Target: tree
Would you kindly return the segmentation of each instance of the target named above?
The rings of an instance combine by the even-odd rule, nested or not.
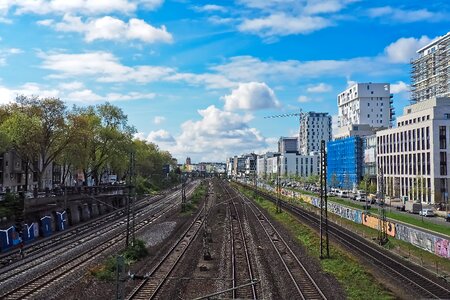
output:
[[[368,191],[370,184],[370,178],[368,174],[366,174],[360,182],[359,185],[359,189],[368,192]]]
[[[170,153],[166,151],[161,151],[157,145],[152,143],[136,139],[133,141],[133,145],[136,155],[136,166],[135,170],[138,177],[138,185],[140,185],[139,189],[142,190],[159,189],[165,185],[165,181],[167,182],[163,168],[166,165],[171,165],[173,170],[175,170],[176,166]],[[176,182],[179,180],[176,174],[169,174],[170,182]]]
[[[2,124],[0,129],[4,132],[14,148],[25,163],[25,170],[27,180],[29,167],[33,169],[37,176],[39,188],[43,188],[42,179],[43,174],[53,161],[57,159],[68,145],[73,137],[74,132],[70,130],[69,126],[66,122],[67,109],[63,102],[59,99],[53,98],[43,98],[18,96],[15,103],[9,105],[10,114]]]
[[[339,181],[338,181],[336,173],[332,173],[330,182],[330,186],[334,188],[338,187],[339,183]]]
[[[77,137],[75,140],[75,146],[78,152],[73,154],[76,169],[77,168],[83,170],[85,180],[90,177],[94,179],[95,183],[100,183],[100,177],[103,171],[109,168],[125,173],[128,167],[129,154],[132,150],[132,136],[135,131],[133,127],[128,125],[127,117],[121,109],[108,103],[95,106],[90,106],[82,108],[74,108],[73,122],[77,125]]]
[[[350,190],[351,188],[351,183],[349,174],[346,172],[345,172],[343,180],[343,188],[347,190]]]

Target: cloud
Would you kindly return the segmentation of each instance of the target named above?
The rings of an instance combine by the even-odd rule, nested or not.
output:
[[[195,5],[194,10],[201,12],[226,12],[227,10],[228,9],[223,6],[212,4],[208,4],[206,5],[200,6],[196,6]]]
[[[152,142],[157,144],[160,143],[167,144],[171,144],[175,143],[175,139],[174,138],[168,131],[162,129],[155,131],[151,131],[148,135],[146,139],[147,141]]]
[[[383,6],[369,9],[368,13],[370,17],[375,18],[381,18],[385,19],[388,18],[394,21],[402,23],[408,23],[421,21],[432,22],[436,22],[448,17],[444,14],[439,12],[432,12],[427,9],[409,10],[404,9],[394,8],[390,6]]]
[[[153,120],[153,123],[157,125],[158,125],[164,122],[166,118],[163,116],[155,116]]]
[[[54,78],[81,77],[95,77],[98,82],[120,82],[135,81],[141,83],[146,83],[159,80],[164,77],[175,72],[175,70],[171,68],[155,66],[143,66],[129,67],[122,64],[119,61],[114,55],[108,52],[98,51],[100,52],[92,52],[77,54],[53,53],[48,54],[42,53],[40,55],[43,60],[41,68],[53,71],[57,73],[50,76]]]
[[[433,40],[426,36],[423,36],[419,38],[409,37],[411,38],[401,38],[387,46],[385,49],[385,53],[389,61],[393,63],[409,63],[411,59],[417,57],[416,51],[429,43]]]
[[[59,85],[60,88],[64,90],[78,90],[84,88],[84,84],[82,82],[74,81],[73,82],[61,83]]]
[[[205,109],[197,111],[201,117],[199,121],[189,120],[181,125],[181,134],[175,138],[177,144],[169,148],[171,152],[178,156],[187,153],[193,158],[197,160],[209,161],[225,160],[226,157],[239,153],[257,151],[260,149],[266,149],[268,145],[265,139],[257,129],[250,127],[248,123],[252,118],[250,115],[242,115],[220,109],[212,105]]]
[[[298,102],[302,103],[306,103],[311,101],[311,98],[309,97],[304,95],[300,95],[297,100]]]
[[[39,15],[54,14],[63,15],[68,13],[72,14],[91,15],[100,15],[116,13],[128,15],[136,11],[139,7],[148,10],[153,10],[162,5],[163,0],[81,0],[74,0],[70,1],[66,0],[31,0],[9,1],[7,0],[0,3],[0,12],[6,14],[11,10],[13,10],[15,14],[35,14]]]
[[[319,83],[319,84],[312,86],[311,86],[307,88],[307,92],[312,93],[324,93],[332,91],[332,86],[324,83]]]
[[[43,87],[37,83],[32,82],[28,82],[17,88],[12,89],[4,86],[0,86],[0,104],[9,103],[15,101],[16,97],[20,95],[31,96],[38,96],[42,98],[50,97],[54,97],[56,98],[60,97],[60,91],[57,89],[47,88]]]
[[[341,77],[348,78],[356,74],[361,74],[367,76],[383,76],[387,74],[403,74],[404,70],[400,68],[394,68],[383,55],[373,57],[360,57],[338,60],[321,60],[309,61],[287,60],[283,61],[269,60],[264,61],[259,58],[250,56],[243,56],[231,57],[227,62],[210,68],[232,81],[239,82],[258,81],[263,82],[280,83],[284,84],[289,83],[296,83],[301,80],[331,77]]]
[[[409,92],[410,90],[410,86],[404,82],[403,81],[399,81],[396,83],[394,83],[390,85],[390,92],[394,94],[404,93],[405,92]]]
[[[56,88],[48,87],[34,82],[30,82],[16,88],[9,88],[4,86],[0,86],[0,103],[8,103],[15,100],[16,97],[20,95],[31,96],[38,96],[42,98],[50,97],[59,98],[65,101],[77,102],[90,104],[108,101],[111,102],[120,101],[145,100],[154,99],[157,94],[151,93],[133,92],[123,93],[109,93],[103,96],[98,94],[91,90],[84,87],[83,83],[77,82],[62,83]]]
[[[213,89],[232,88],[238,85],[237,83],[230,80],[225,76],[221,74],[205,73],[201,74],[189,73],[175,73],[172,75],[170,75],[164,78],[164,80],[176,82],[181,81],[185,82],[191,85],[204,85],[208,89]]]
[[[42,26],[49,26],[53,25],[54,21],[53,19],[43,19],[45,20],[40,20],[35,23]]]
[[[291,16],[284,13],[275,13],[277,14],[272,14],[266,17],[251,19],[245,19],[238,27],[239,31],[256,34],[262,37],[281,36],[296,34],[307,34],[333,25],[333,22],[325,18],[317,16]]]
[[[0,66],[6,65],[7,63],[7,58],[9,58],[11,56],[19,54],[24,52],[20,49],[16,48],[3,48],[5,49],[0,49]]]
[[[64,96],[63,94],[63,99],[74,102],[89,103],[96,103],[108,101],[109,102],[123,101],[138,100],[147,100],[152,99],[156,96],[154,93],[150,93],[130,92],[125,94],[117,93],[109,93],[104,96],[99,95],[89,89],[85,89],[81,90],[73,91]]]
[[[239,109],[244,110],[254,110],[277,107],[280,107],[280,103],[276,97],[274,91],[264,83],[254,82],[247,83],[242,83],[228,95],[226,95],[222,98],[225,102],[224,109],[230,111]]]
[[[83,21],[81,17],[65,14],[62,21],[54,24],[53,20],[45,20],[37,22],[39,25],[50,26],[57,31],[64,32],[75,32],[83,34],[86,42],[92,42],[98,40],[112,40],[126,42],[124,41],[137,40],[146,43],[157,43],[155,42],[171,43],[174,39],[163,24],[160,28],[154,27],[142,20],[134,18],[130,19],[127,23],[119,19],[109,16]]]

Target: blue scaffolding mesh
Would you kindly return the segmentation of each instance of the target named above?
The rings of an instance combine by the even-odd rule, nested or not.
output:
[[[359,137],[347,137],[349,138],[327,142],[327,181],[329,186],[345,189],[352,189],[354,185],[358,185],[362,177],[362,139]]]

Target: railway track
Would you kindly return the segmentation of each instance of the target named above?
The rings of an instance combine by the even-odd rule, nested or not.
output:
[[[153,299],[157,298],[158,293],[188,248],[195,239],[202,226],[203,223],[206,216],[204,215],[205,209],[204,206],[197,214],[194,220],[170,249],[163,257],[153,268],[149,273],[149,277],[145,279],[128,295],[127,299]]]
[[[29,249],[25,250],[26,254],[26,258],[16,261],[1,269],[0,282],[17,275],[23,272],[28,271],[33,267],[38,265],[58,255],[78,246],[85,241],[88,241],[102,235],[115,230],[123,224],[126,219],[123,211],[109,214],[103,219],[85,224],[80,228],[74,229],[66,235],[46,241],[45,241],[43,245],[37,245],[30,250]],[[158,202],[162,200],[161,197],[153,202],[150,207],[146,207],[147,204],[140,203],[140,206],[136,209],[139,214],[142,210],[159,208],[162,204]],[[97,228],[97,231],[92,231],[92,228]],[[168,201],[163,201],[164,203]]]
[[[122,231],[113,237],[107,238],[100,243],[96,243],[76,254],[71,258],[58,263],[52,266],[47,270],[36,276],[32,279],[25,282],[7,291],[2,289],[0,293],[0,299],[35,299],[37,295],[49,286],[61,281],[78,270],[82,266],[84,266],[96,260],[102,254],[108,251],[121,247],[126,237],[126,233]],[[153,223],[171,209],[180,204],[180,201],[174,201],[171,205],[161,205],[162,209],[156,212],[153,210],[142,214],[137,220],[135,226],[136,233]],[[190,191],[192,193],[193,187]],[[9,279],[14,279],[10,277]]]
[[[257,219],[262,227],[266,235],[281,261],[298,294],[301,299],[326,299],[326,297],[323,293],[318,285],[310,274],[280,234],[258,207],[249,199],[243,195],[239,193],[241,198],[243,199]]]
[[[60,255],[80,247],[84,244],[91,243],[95,240],[106,243],[108,235],[119,234],[123,228],[126,221],[126,217],[121,215],[121,219],[111,219],[109,224],[103,222],[97,227],[92,227],[83,234],[77,235],[70,235],[72,239],[55,245],[33,255],[27,255],[27,258],[3,269],[0,275],[0,287],[3,287],[6,280],[10,280],[18,276],[23,273],[28,272],[53,259],[55,259]],[[155,203],[150,207],[140,207],[135,215],[138,216],[144,214],[148,214],[159,209],[177,197],[178,193],[174,193],[162,201]],[[92,228],[98,228],[94,232]]]
[[[223,188],[226,192],[229,198],[230,221],[231,251],[232,281],[232,299],[257,299],[257,293],[255,284],[238,288],[238,286],[250,283],[255,281],[249,253],[240,215],[244,216],[244,212],[241,208],[241,212],[238,211],[238,206],[235,202],[235,191],[228,188],[224,184]]]
[[[53,249],[56,244],[60,244],[70,240],[75,236],[78,237],[91,232],[92,228],[98,228],[106,224],[119,219],[125,215],[125,207],[115,210],[73,227],[71,227],[67,230],[56,233],[50,237],[35,241],[23,248],[27,255],[26,261],[31,255],[32,257],[36,253],[40,253],[49,249]],[[0,270],[3,272],[9,268],[17,268],[17,263],[22,264],[24,260],[19,258],[14,249],[0,255],[0,265],[3,266]],[[147,197],[136,202],[137,210],[141,209],[145,205],[154,203],[162,199],[165,195],[159,195],[154,197]]]
[[[348,248],[358,253],[363,257],[369,259],[377,265],[383,268],[418,293],[422,298],[446,299],[450,299],[450,287],[449,283],[442,279],[435,276],[426,270],[409,262],[403,260],[399,257],[381,248],[373,243],[368,241],[354,233],[334,223],[329,223],[329,235],[334,238]],[[280,201],[281,206],[308,224],[316,228],[320,225],[320,220],[317,216],[283,200]],[[273,196],[259,191],[257,193],[275,203],[277,199]],[[252,187],[245,187],[252,189]]]

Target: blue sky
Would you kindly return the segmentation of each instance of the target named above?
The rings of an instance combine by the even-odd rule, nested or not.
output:
[[[108,101],[122,108],[138,131],[137,137],[156,143],[182,161],[189,155],[194,161],[224,161],[226,157],[252,151],[261,152],[275,150],[277,137],[295,135],[298,130],[296,117],[264,120],[264,116],[314,110],[337,114],[336,95],[353,82],[391,82],[397,116],[408,102],[410,59],[415,56],[415,51],[437,37],[450,31],[450,3],[444,1],[268,0],[204,1],[122,0],[0,0],[0,103],[12,102],[17,94],[59,97],[70,106],[96,104]]]

